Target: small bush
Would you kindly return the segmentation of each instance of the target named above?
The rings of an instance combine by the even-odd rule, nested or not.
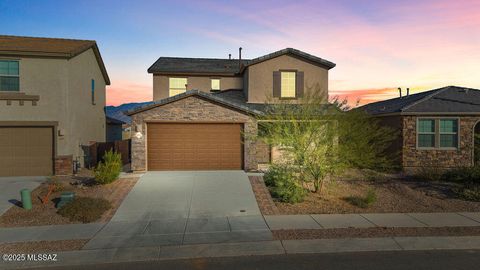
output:
[[[355,206],[362,208],[367,208],[374,204],[377,200],[377,196],[375,190],[373,189],[369,189],[366,194],[366,195],[362,197],[360,196],[352,196],[344,198],[344,200]]]
[[[468,167],[458,168],[451,170],[445,172],[442,176],[442,180],[445,181],[449,182],[468,183],[476,183],[480,184],[480,166],[476,166],[474,167]]]
[[[453,189],[453,190],[457,196],[464,200],[480,202],[480,185],[474,185],[470,184],[469,186],[468,184],[464,186],[459,188]]]
[[[291,203],[295,203],[302,202],[306,194],[305,189],[300,185],[299,185],[295,179],[295,175],[294,170],[291,166],[285,165],[272,165],[266,173],[265,172],[264,179],[265,183],[269,188],[270,192],[272,196],[283,202]]]
[[[434,182],[442,180],[442,171],[437,168],[433,167],[422,167],[415,173],[414,178],[421,181],[430,181]]]
[[[100,198],[78,197],[72,201],[68,203],[62,207],[58,210],[58,214],[64,217],[69,218],[70,221],[79,221],[84,223],[88,223],[93,222],[99,219],[103,214],[103,213],[111,208],[111,203],[104,199]]]
[[[97,167],[94,171],[95,177],[95,181],[100,184],[106,184],[110,183],[114,181],[118,178],[122,168],[122,163],[120,154],[111,150],[110,150],[105,153],[103,157],[103,161],[99,163]]]

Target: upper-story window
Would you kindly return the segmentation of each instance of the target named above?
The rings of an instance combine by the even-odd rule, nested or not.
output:
[[[187,78],[169,78],[169,94],[170,98],[172,96],[186,92],[187,86]]]
[[[95,98],[95,80],[93,79],[91,79],[91,99],[92,105],[96,105]]]
[[[296,94],[296,72],[285,71],[281,71],[281,86],[280,97],[285,98],[295,98]]]
[[[0,60],[0,91],[19,91],[19,61],[11,60]]]
[[[211,90],[214,91],[220,91],[220,79],[211,79]]]
[[[417,142],[418,148],[427,148],[454,149],[458,148],[458,119],[446,118],[419,118],[417,124]]]

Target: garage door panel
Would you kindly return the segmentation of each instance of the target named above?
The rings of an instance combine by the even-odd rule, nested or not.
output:
[[[242,165],[241,124],[166,124],[153,123],[148,125],[147,130],[147,148],[148,170],[204,170],[227,169],[241,169]]]
[[[53,127],[0,127],[0,176],[43,176],[53,174]]]

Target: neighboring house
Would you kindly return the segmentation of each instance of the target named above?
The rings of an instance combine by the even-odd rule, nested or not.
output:
[[[123,125],[126,123],[124,122],[114,118],[106,116],[106,141],[108,142],[112,142],[120,140],[124,139],[123,138]]]
[[[453,86],[428,91],[387,100],[368,104],[359,108],[364,110],[371,115],[378,118],[383,125],[389,126],[399,131],[399,135],[389,150],[393,153],[398,153],[398,161],[407,173],[417,171],[424,167],[432,167],[444,169],[466,166],[473,166],[475,154],[474,135],[480,133],[480,90]]]
[[[297,100],[310,91],[314,91],[328,99],[328,71],[336,64],[292,48],[288,48],[252,60],[234,59],[181,58],[161,57],[147,70],[153,74],[153,89],[154,103],[126,113],[132,117],[132,170],[229,170],[234,169],[257,170],[260,163],[268,163],[270,159],[270,147],[244,134],[256,134],[258,130],[256,116],[262,112],[268,102],[276,102],[281,99]]]
[[[0,176],[14,176],[68,174],[72,174],[72,161],[77,160],[83,164],[83,152],[80,147],[94,141],[105,141],[105,90],[110,81],[95,41],[64,39],[9,36],[0,36]]]

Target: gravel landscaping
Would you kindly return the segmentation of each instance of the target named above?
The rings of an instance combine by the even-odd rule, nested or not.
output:
[[[94,222],[107,222],[113,215],[123,200],[138,180],[137,175],[130,178],[121,178],[111,184],[101,185],[94,184],[92,171],[87,170],[82,170],[77,176],[67,176],[55,177],[57,184],[61,188],[51,194],[46,204],[42,204],[42,200],[48,192],[48,182],[41,185],[32,191],[32,201],[33,209],[26,211],[18,205],[13,206],[0,217],[0,227],[17,227],[30,226],[53,225],[70,224],[77,223],[59,215],[55,206],[62,192],[71,191],[75,192],[75,196],[79,197],[102,198],[107,200],[111,203],[112,208],[103,214],[101,218]]]
[[[275,240],[287,240],[310,239],[324,239],[347,238],[362,238],[385,237],[434,236],[476,236],[480,235],[480,227],[439,227],[435,228],[429,227],[422,227],[410,228],[406,227],[402,228],[389,228],[379,227],[377,228],[353,228],[331,229],[287,230],[273,230],[272,233]]]
[[[347,176],[339,180],[327,184],[325,190],[321,193],[315,193],[309,192],[303,202],[294,204],[284,203],[277,200],[273,200],[277,210],[275,214],[309,214],[374,213],[401,213],[424,212],[475,212],[480,211],[480,202],[469,201],[459,198],[452,190],[458,187],[458,184],[452,183],[424,181],[400,178],[391,176],[386,176],[373,180],[364,180],[356,176]],[[376,200],[367,207],[362,207],[352,204],[351,197],[358,198],[364,197],[367,192],[373,189],[376,195]],[[258,199],[260,197],[265,198],[265,192],[261,192],[261,189],[257,188],[253,190]],[[271,206],[267,209],[262,209],[263,205],[259,203],[262,213],[270,212]]]
[[[83,240],[72,240],[50,241],[27,242],[15,243],[6,243],[0,244],[0,253],[7,254],[31,253],[50,252],[68,251],[75,250],[79,250],[90,240],[81,239]]]

